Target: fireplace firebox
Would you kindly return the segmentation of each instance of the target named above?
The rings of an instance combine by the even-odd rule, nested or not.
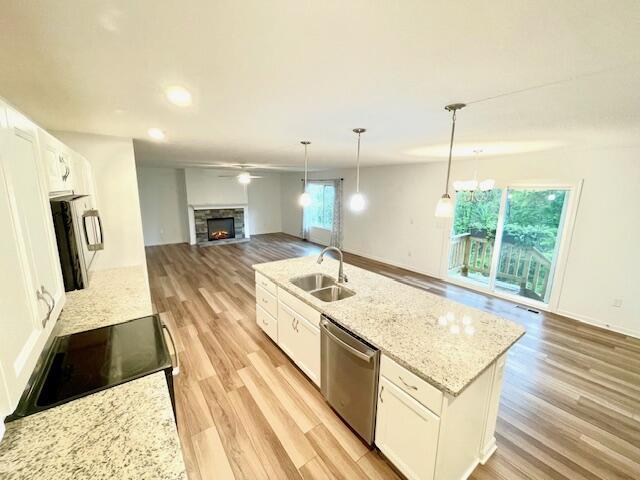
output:
[[[207,219],[208,241],[215,241],[227,239],[232,239],[236,237],[235,228],[235,221],[233,217],[228,217],[224,218],[211,218]]]

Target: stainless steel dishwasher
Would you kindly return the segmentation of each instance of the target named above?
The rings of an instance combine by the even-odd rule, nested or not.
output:
[[[374,438],[377,398],[377,390],[379,374],[380,351],[375,348],[333,322],[327,317],[323,316],[321,320],[321,390],[324,397],[333,408],[369,445],[373,444]]]

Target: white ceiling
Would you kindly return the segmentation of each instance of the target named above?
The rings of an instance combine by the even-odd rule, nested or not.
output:
[[[473,104],[459,112],[457,138],[467,153],[477,147],[498,154],[536,149],[640,145],[640,2],[636,0],[534,0],[394,1],[210,0],[36,1],[0,0],[0,94],[47,128],[134,137],[137,159],[144,164],[175,165],[246,163],[297,169],[303,164],[301,139],[311,139],[311,161],[314,168],[353,165],[355,149],[354,127],[364,127],[362,164],[410,163],[440,159],[449,137],[450,117],[442,106],[456,101],[469,102],[542,85],[546,86]],[[162,88],[176,84],[192,90],[194,105],[184,110],[166,102]],[[167,132],[167,141],[158,144],[145,140],[148,127],[159,127]]]

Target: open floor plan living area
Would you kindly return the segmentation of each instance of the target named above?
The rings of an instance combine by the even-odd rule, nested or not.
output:
[[[640,285],[634,274],[640,270],[640,95],[640,3],[633,1],[387,1],[102,1],[0,0],[0,223],[0,480],[640,480]]]

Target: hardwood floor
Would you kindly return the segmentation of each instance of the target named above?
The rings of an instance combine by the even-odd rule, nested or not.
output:
[[[183,369],[176,382],[178,426],[190,479],[321,479],[383,479],[398,478],[377,452],[368,450],[323,401],[321,394],[255,324],[255,289],[251,264],[317,253],[320,247],[283,234],[254,236],[249,243],[199,248],[182,244],[146,248],[153,306],[175,331]],[[346,261],[442,296],[524,323],[528,332],[509,353],[497,428],[498,450],[486,465],[476,468],[472,480],[555,479],[606,480],[640,478],[640,341],[551,314],[535,314],[516,308],[515,304],[444,283],[438,280],[348,254]]]

